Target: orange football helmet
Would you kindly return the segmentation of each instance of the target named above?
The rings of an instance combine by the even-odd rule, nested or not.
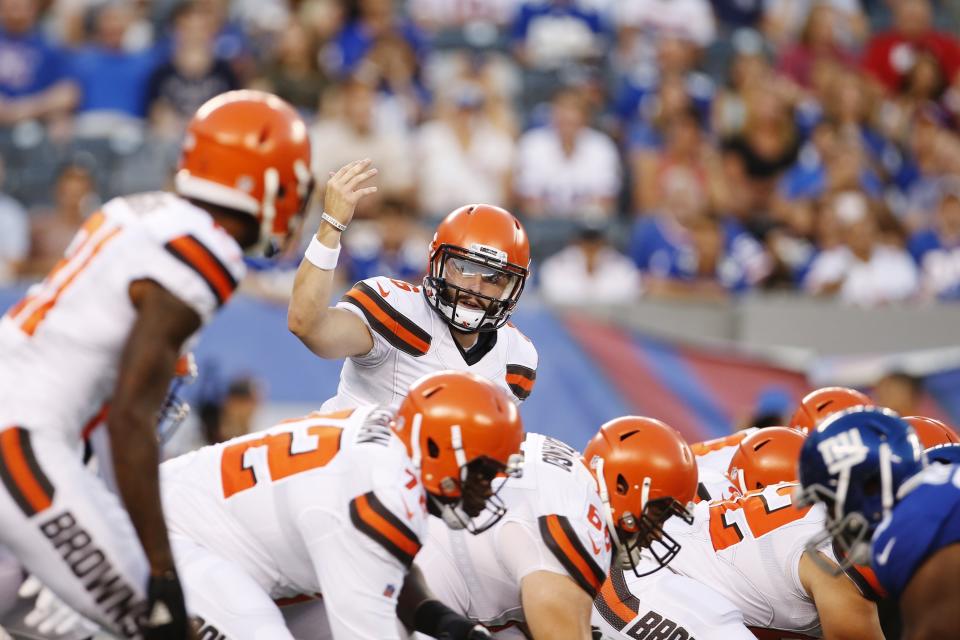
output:
[[[775,426],[763,428],[742,440],[735,451],[728,468],[728,476],[736,488],[742,493],[764,488],[765,486],[782,482],[796,482],[798,478],[797,467],[801,449],[805,440],[805,435],[797,429]]]
[[[468,372],[445,371],[424,376],[413,384],[398,411],[393,429],[403,442],[415,467],[419,468],[422,482],[429,498],[429,508],[452,528],[478,533],[489,528],[502,518],[506,511],[505,505],[490,488],[493,478],[499,474],[518,478],[522,471],[520,447],[523,437],[523,426],[517,408],[504,391],[488,380]],[[484,511],[490,512],[486,522],[479,523],[475,520]]]
[[[910,416],[903,419],[912,426],[919,439],[922,447],[926,449],[943,444],[960,443],[960,436],[950,427],[941,421],[932,418],[921,416]]]
[[[616,545],[618,562],[624,567],[629,567],[638,575],[647,575],[667,565],[679,551],[680,544],[663,530],[662,524],[673,514],[692,524],[692,515],[686,506],[692,502],[698,486],[698,471],[693,453],[679,432],[659,420],[645,417],[625,416],[605,423],[584,449],[584,460],[596,476],[607,522]],[[643,548],[649,549],[658,566],[651,571],[640,574],[636,566]]]
[[[430,246],[428,273],[424,280],[424,290],[434,309],[455,329],[462,332],[493,331],[504,325],[515,308],[529,274],[530,256],[529,243],[523,226],[512,214],[502,208],[483,204],[463,206],[452,212],[439,224]]]
[[[259,248],[264,251],[272,242],[275,246],[287,238],[291,219],[300,214],[308,203],[313,186],[310,164],[310,142],[305,122],[290,105],[275,95],[260,91],[240,90],[220,94],[202,105],[188,124],[178,170],[175,177],[175,188],[179,195],[251,215],[260,223]]]
[[[854,389],[844,387],[834,386],[821,388],[808,393],[801,401],[799,406],[790,421],[790,427],[801,430],[805,435],[813,430],[827,417],[839,411],[858,405],[870,406],[874,405],[868,396]]]

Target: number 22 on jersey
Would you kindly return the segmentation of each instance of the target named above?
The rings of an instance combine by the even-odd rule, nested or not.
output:
[[[710,507],[709,527],[714,550],[718,552],[741,542],[747,532],[754,538],[758,538],[769,533],[779,527],[804,517],[810,508],[799,509],[793,505],[792,497],[796,484],[767,485],[763,490],[751,492],[732,500],[714,503]]]
[[[288,425],[291,430],[240,441],[226,447],[223,451],[221,459],[221,475],[224,499],[252,488],[261,482],[279,480],[306,471],[322,467],[329,463],[340,449],[341,428],[325,425],[310,424],[306,421],[298,425]]]

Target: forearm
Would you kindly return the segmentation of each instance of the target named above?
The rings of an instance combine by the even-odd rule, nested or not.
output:
[[[324,343],[320,329],[328,314],[334,279],[334,270],[321,269],[313,264],[305,257],[301,262],[296,275],[288,310],[288,327],[306,346],[319,355],[323,356]],[[321,223],[315,238],[324,246],[331,249],[339,248],[340,232],[327,223]]]
[[[398,597],[397,608],[397,616],[407,629],[411,630],[415,628],[415,615],[419,606],[433,597],[426,584],[419,567],[413,565],[405,578],[403,587]]]
[[[114,469],[120,494],[145,552],[153,575],[160,575],[174,566],[161,504],[158,467],[159,461],[158,446],[154,431],[155,411],[148,416],[139,411],[127,409],[112,410],[108,420]]]

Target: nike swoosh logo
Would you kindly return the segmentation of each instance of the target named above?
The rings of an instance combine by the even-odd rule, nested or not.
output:
[[[890,539],[884,548],[876,557],[877,561],[879,565],[886,565],[889,558],[890,553],[896,541],[896,537]]]
[[[385,290],[379,282],[377,282],[377,287],[381,296],[385,298],[389,296],[390,292]]]

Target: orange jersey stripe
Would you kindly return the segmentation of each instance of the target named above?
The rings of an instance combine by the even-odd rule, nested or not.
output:
[[[21,324],[21,328],[28,336],[33,336],[39,325],[54,306],[62,294],[76,279],[77,275],[81,273],[106,245],[120,233],[121,229],[116,228],[103,237],[94,247],[90,253],[74,271],[55,290],[52,297],[34,310]]]
[[[608,577],[601,588],[598,598],[602,598],[605,603],[612,613],[622,620],[624,626],[636,616],[637,612],[633,610],[622,601],[616,591],[613,584],[612,579]]]
[[[508,385],[516,385],[528,393],[533,390],[534,382],[528,378],[518,374],[506,374],[506,381]]]
[[[50,507],[52,503],[52,493],[45,489],[42,482],[35,476],[21,446],[21,429],[15,427],[7,429],[0,434],[0,454],[6,467],[13,481],[23,497],[35,513],[42,511]]]
[[[374,529],[402,551],[412,558],[416,555],[420,548],[420,544],[406,535],[373,509],[370,505],[368,495],[361,495],[356,500],[357,514],[362,521]]]
[[[580,574],[581,580],[574,576],[575,580],[584,582],[583,586],[589,586],[592,590],[591,595],[595,595],[602,586],[601,579],[596,575],[595,570],[587,561],[582,551],[578,549],[578,544],[571,540],[557,515],[550,515],[545,517],[546,527],[551,539],[570,565]]]
[[[375,318],[389,331],[405,343],[420,353],[426,353],[429,349],[430,343],[415,335],[400,323],[389,316],[364,292],[355,287],[347,294],[354,300],[360,304],[365,311]]]
[[[222,306],[231,296],[237,284],[225,266],[199,241],[190,235],[179,237],[167,243],[168,250],[195,270],[206,282]]]

